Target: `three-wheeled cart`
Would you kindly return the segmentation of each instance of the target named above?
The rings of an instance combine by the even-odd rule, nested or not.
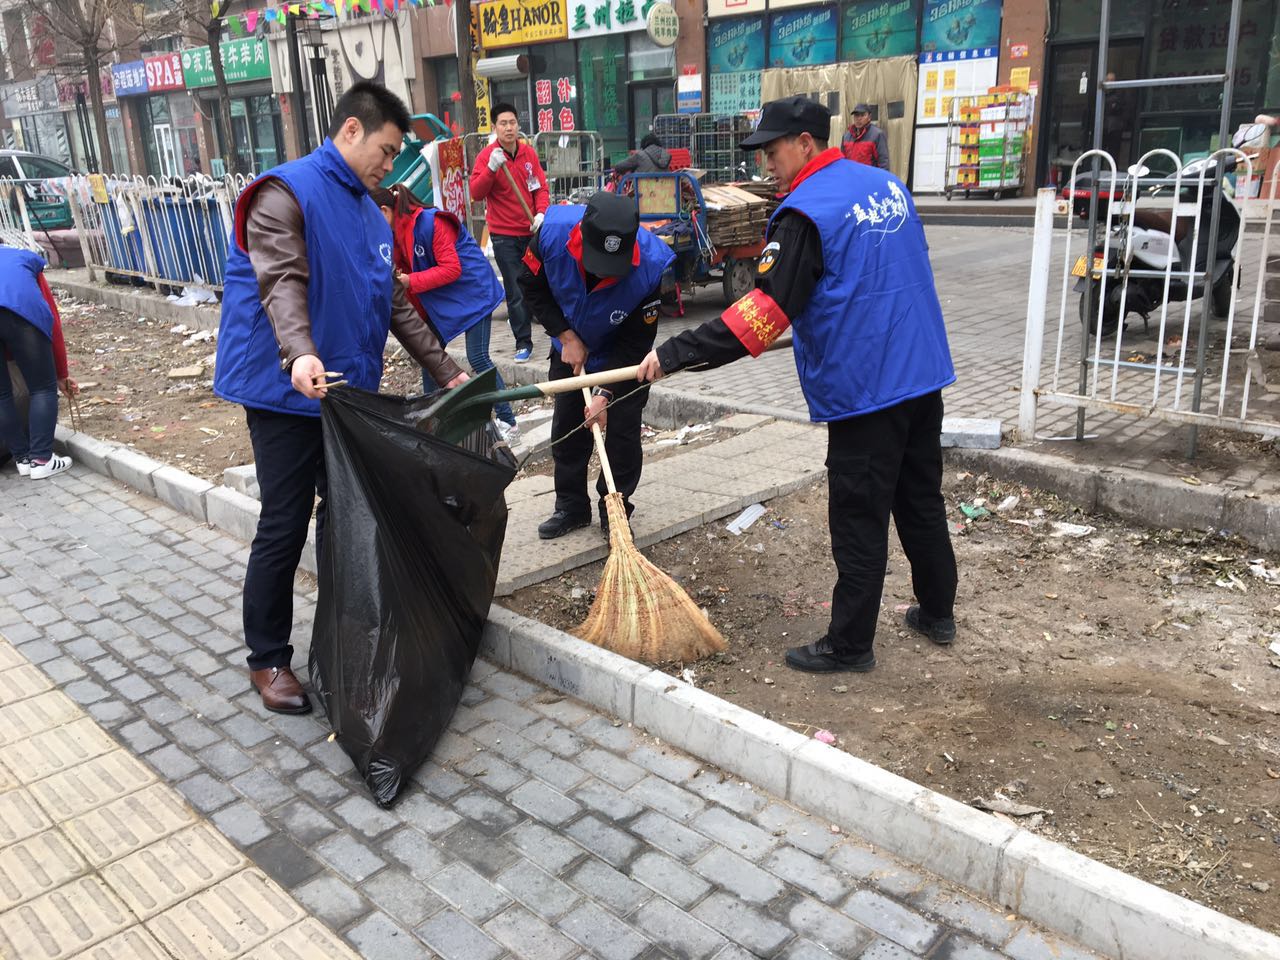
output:
[[[636,198],[642,226],[669,244],[676,255],[673,271],[675,282],[685,291],[719,282],[727,306],[746,295],[753,288],[758,260],[764,245],[764,233],[770,206],[765,200],[732,186],[702,185],[696,171],[680,170],[672,172],[627,174],[619,181],[616,192]]]

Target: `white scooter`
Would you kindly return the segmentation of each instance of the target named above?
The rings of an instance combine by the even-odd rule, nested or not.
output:
[[[1082,321],[1089,316],[1091,333],[1100,321],[1105,335],[1113,333],[1124,318],[1120,315],[1122,298],[1125,313],[1138,313],[1146,321],[1165,299],[1166,270],[1171,270],[1167,299],[1170,304],[1204,296],[1203,279],[1188,284],[1186,274],[1190,268],[1202,274],[1207,264],[1210,220],[1215,192],[1222,189],[1223,178],[1237,166],[1234,157],[1198,159],[1181,170],[1179,204],[1200,202],[1199,232],[1195,233],[1195,216],[1181,215],[1174,222],[1172,209],[1137,208],[1131,229],[1128,215],[1119,215],[1106,245],[1108,277],[1100,318],[1097,301],[1097,287],[1103,263],[1104,245],[1100,240],[1093,256],[1093,286],[1088,282],[1086,257],[1077,259],[1071,274],[1078,278],[1074,289],[1080,292],[1079,308]],[[1226,317],[1233,297],[1234,253],[1241,229],[1241,216],[1234,202],[1224,195],[1220,208],[1220,221],[1210,290],[1212,315]],[[1124,192],[1124,201],[1133,201],[1136,189],[1150,171],[1131,168]],[[1078,178],[1072,190],[1077,203],[1092,190],[1092,177],[1087,174]],[[1179,186],[1176,176],[1169,176],[1153,184],[1150,193],[1156,195]],[[1102,204],[1106,199],[1109,175],[1103,182]],[[1202,173],[1204,180],[1202,196],[1200,184]]]

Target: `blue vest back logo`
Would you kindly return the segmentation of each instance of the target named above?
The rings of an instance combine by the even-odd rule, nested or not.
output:
[[[414,249],[415,256],[420,257],[425,257],[425,248],[421,243],[415,244]]]
[[[906,197],[897,183],[891,181],[888,185],[888,196],[881,198],[877,192],[866,197],[865,206],[861,203],[855,203],[845,215],[845,219],[855,219],[859,225],[870,224],[867,233],[879,236],[876,242],[877,246],[882,242],[885,236],[899,231],[907,221],[909,213],[909,205]]]
[[[386,264],[392,264],[392,249],[390,244],[383,243],[379,245],[379,253]]]

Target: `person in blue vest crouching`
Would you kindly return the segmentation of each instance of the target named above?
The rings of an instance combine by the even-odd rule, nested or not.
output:
[[[468,363],[476,375],[495,367],[489,351],[493,312],[504,299],[503,290],[494,271],[477,242],[458,218],[446,211],[424,205],[404,183],[375,190],[370,194],[392,229],[395,243],[394,262],[396,283],[405,288],[409,301],[445,345],[464,333]],[[494,404],[499,432],[510,446],[519,443],[520,435],[510,402]],[[422,377],[424,393],[432,393],[440,387],[424,367]],[[506,389],[500,373],[495,381],[498,390]]]
[[[906,187],[888,171],[842,159],[839,149],[827,149],[831,118],[827,108],[800,96],[766,103],[757,128],[740,146],[765,151],[769,171],[788,193],[770,223],[754,289],[717,318],[667,340],[644,358],[638,379],[648,382],[689,366],[716,367],[747,355],[758,356],[790,325],[798,374],[812,420],[828,423],[829,523],[837,576],[827,634],[815,642],[788,650],[785,662],[794,669],[811,672],[870,671],[876,664],[873,645],[886,572],[889,520],[892,515],[911,570],[917,603],[906,611],[906,624],[941,646],[953,643],[957,573],[941,487],[942,389],[956,380],[922,226]]]
[[[549,374],[551,380],[640,363],[655,341],[663,274],[675,257],[668,245],[640,227],[636,200],[600,191],[585,205],[552,205],[526,253],[519,282],[533,316],[552,338]],[[555,504],[551,517],[538,526],[541,539],[553,539],[592,522],[591,501],[587,487],[587,469],[594,444],[590,430],[577,428],[594,422],[606,429],[605,447],[618,491],[623,495],[629,518],[634,508],[629,499],[639,484],[642,464],[641,419],[649,391],[630,381],[595,388],[590,405],[584,406],[580,392],[556,396],[552,427]],[[602,475],[597,481],[601,527],[607,532],[608,524],[603,498],[607,491]]]
[[[393,233],[369,194],[391,170],[410,122],[405,104],[379,84],[363,82],[352,85],[336,104],[328,140],[308,156],[276,167],[247,186],[237,201],[225,276],[214,385],[218,397],[244,406],[261,494],[261,512],[244,579],[243,618],[251,682],[269,711],[301,714],[310,710],[309,698],[290,668],[293,584],[316,498],[316,549],[322,551],[327,491],[319,405],[335,376],[369,392],[379,390],[389,329],[437,381],[452,386],[467,379],[393,281]]]

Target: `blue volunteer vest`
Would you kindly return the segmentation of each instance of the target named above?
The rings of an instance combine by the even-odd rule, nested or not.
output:
[[[553,294],[569,325],[588,348],[587,373],[607,369],[614,331],[658,286],[666,269],[675,258],[669,246],[642,227],[638,232],[637,242],[641,252],[640,263],[616,283],[588,291],[578,262],[567,249],[572,229],[580,222],[585,210],[585,205],[556,205],[549,208],[538,235],[538,246],[542,256],[543,269]],[[553,339],[556,350],[560,350],[559,339]]]
[[[941,309],[936,292],[923,229],[907,189],[889,172],[839,158],[809,175],[789,194],[774,216],[791,209],[805,215],[819,230],[825,269],[804,311],[792,319],[794,355],[801,384],[813,421],[826,422],[870,413],[939,390],[955,380]]]
[[[38,278],[45,267],[45,260],[38,255],[26,250],[0,246],[0,308],[10,310],[44,333],[46,337],[52,338],[54,319],[53,314],[40,289]]]
[[[249,198],[267,178],[277,178],[287,185],[301,207],[309,266],[308,307],[312,338],[326,370],[340,372],[351,385],[376,393],[381,381],[384,349],[390,325],[392,294],[392,236],[390,227],[361,182],[330,140],[304,158],[278,166],[248,186],[237,202],[236,225],[229,247],[217,348],[214,390],[222,398],[245,406],[285,413],[319,416],[319,402],[294,391],[289,374],[282,370],[277,341],[260,300],[257,277],[242,243]]]
[[[480,322],[489,322],[493,312],[504,299],[503,290],[493,270],[481,249],[465,227],[449,214],[445,213],[458,229],[457,249],[462,271],[457,281],[415,296],[435,327],[445,345]],[[441,212],[434,208],[423,208],[417,212],[414,224],[412,262],[414,273],[436,267],[433,249],[435,218]]]

